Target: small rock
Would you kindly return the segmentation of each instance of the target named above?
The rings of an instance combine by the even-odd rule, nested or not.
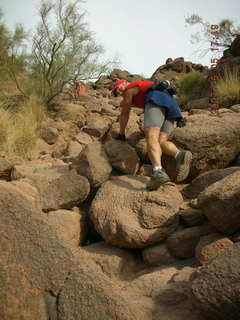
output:
[[[57,128],[53,127],[45,127],[47,128],[43,128],[41,132],[41,136],[43,140],[47,143],[51,145],[52,144],[56,143],[57,140],[59,136],[59,130]]]
[[[224,250],[232,246],[233,242],[228,238],[219,234],[215,233],[215,234],[208,235],[200,238],[199,242],[196,248],[196,257],[201,264],[209,263],[212,259],[219,255],[223,253]]]

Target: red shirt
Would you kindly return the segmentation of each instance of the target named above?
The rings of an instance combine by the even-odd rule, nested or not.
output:
[[[126,87],[125,91],[132,88],[137,87],[139,87],[139,90],[138,94],[134,96],[134,106],[140,108],[144,108],[144,97],[146,92],[149,87],[150,86],[154,84],[154,82],[152,81],[133,81]]]

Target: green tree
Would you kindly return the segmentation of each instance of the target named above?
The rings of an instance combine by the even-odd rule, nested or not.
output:
[[[9,79],[14,80],[18,87],[21,92],[21,89],[17,79],[17,75],[25,69],[26,64],[26,60],[25,47],[24,45],[27,38],[27,34],[24,29],[22,25],[17,25],[13,32],[10,31],[1,20],[2,20],[3,14],[0,9],[0,70],[1,80]]]
[[[190,26],[196,25],[201,27],[201,31],[192,34],[191,42],[194,44],[199,44],[199,52],[203,55],[207,54],[211,48],[211,42],[216,43],[218,48],[220,52],[224,50],[230,46],[236,36],[240,34],[240,25],[235,26],[234,22],[228,19],[221,20],[218,24],[219,29],[211,29],[211,25],[208,21],[204,21],[198,14],[193,14],[185,19],[185,23]]]
[[[81,6],[83,1],[79,0],[69,3],[65,0],[58,0],[54,2],[43,0],[40,9],[39,13],[41,20],[33,37],[33,51],[31,65],[31,76],[37,93],[42,97],[43,101],[50,105],[54,98],[62,92],[65,85],[70,84],[77,80],[81,81],[99,78],[100,75],[107,72],[117,64],[117,60],[101,62],[100,59],[104,51],[102,46],[96,43],[91,32],[88,25],[85,21],[85,11]]]

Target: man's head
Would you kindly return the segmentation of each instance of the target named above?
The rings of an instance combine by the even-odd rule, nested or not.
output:
[[[121,79],[122,80],[117,80],[114,85],[112,89],[112,94],[116,97],[122,95],[122,94],[129,83],[125,80]]]

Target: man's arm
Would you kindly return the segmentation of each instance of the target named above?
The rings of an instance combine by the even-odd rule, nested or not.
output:
[[[125,134],[125,131],[129,118],[130,111],[133,104],[133,98],[136,93],[136,89],[139,89],[137,88],[132,88],[123,93],[123,99],[120,105],[121,109],[121,113],[119,118],[120,128],[120,134],[123,135]]]

